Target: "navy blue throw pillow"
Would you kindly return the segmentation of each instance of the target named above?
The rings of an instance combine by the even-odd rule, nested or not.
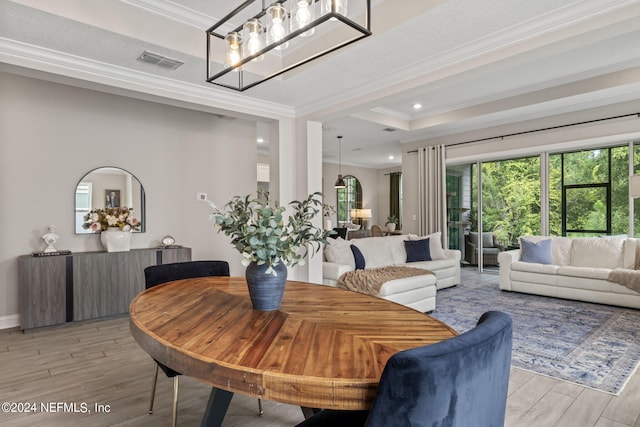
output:
[[[406,261],[407,263],[412,262],[424,261],[428,261],[432,260],[430,252],[430,240],[428,237],[427,239],[415,240],[405,240],[404,243],[407,256]]]
[[[356,246],[352,244],[350,247],[354,257],[355,263],[355,269],[357,270],[361,269],[365,269],[365,259],[362,253],[357,246]]]

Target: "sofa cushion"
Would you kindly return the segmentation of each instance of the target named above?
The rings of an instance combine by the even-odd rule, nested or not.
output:
[[[557,273],[558,275],[574,277],[607,280],[609,273],[612,269],[607,268],[577,267],[571,266],[563,266],[558,268]]]
[[[533,242],[524,238],[520,238],[521,246],[521,262],[544,264],[552,264],[552,240],[550,239],[541,240],[537,242]]]
[[[430,248],[430,240],[428,237],[427,239],[413,240],[405,240],[404,242],[406,253],[406,262],[431,261]]]
[[[352,244],[353,245],[350,245],[351,252],[352,252],[355,264],[355,269],[358,270],[365,269],[366,263],[366,261],[362,253],[358,248],[358,247]]]
[[[623,263],[623,245],[625,238],[621,237],[597,237],[593,238],[574,238],[571,247],[570,266],[581,267],[604,268],[612,268],[622,267]]]
[[[429,239],[430,256],[432,260],[446,259],[447,258],[442,246],[441,232],[436,232],[429,235],[421,237],[416,236],[412,234],[408,236],[409,240],[416,240]]]
[[[441,270],[450,267],[455,267],[457,264],[456,260],[452,258],[446,258],[448,259],[425,261],[421,261],[408,263],[401,265],[407,267],[420,268],[432,271],[437,274],[436,270]]]
[[[351,240],[352,244],[360,250],[365,260],[367,269],[374,268],[380,268],[394,265],[394,256],[389,244],[387,244],[385,237],[371,237],[367,238],[362,238]]]
[[[552,255],[552,264],[559,265],[570,265],[571,245],[574,238],[555,236],[551,237],[552,243],[551,253]],[[551,238],[547,236],[530,235],[521,237],[533,242],[537,242]]]
[[[570,264],[571,249],[573,238],[567,237],[552,237],[552,254],[553,264],[565,266]]]
[[[545,264],[525,262],[520,261],[516,261],[511,264],[511,271],[518,271],[529,272],[533,273],[555,275],[559,267],[559,266],[552,264]]]
[[[327,238],[328,243],[325,247],[324,255],[327,261],[329,262],[348,265],[353,269],[355,269],[355,260],[349,243],[341,238],[335,239]]]
[[[623,252],[623,268],[628,269],[636,269],[640,266],[636,264],[636,253],[637,249],[640,239],[634,238],[627,238],[624,243]]]
[[[377,239],[383,239],[384,244],[390,250],[393,260],[393,265],[398,265],[406,263],[406,251],[404,243],[406,236],[402,235],[394,235],[392,236],[387,236]]]

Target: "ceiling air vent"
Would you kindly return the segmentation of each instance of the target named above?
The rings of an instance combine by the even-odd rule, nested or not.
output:
[[[184,64],[184,62],[147,51],[144,51],[138,58],[138,60],[149,63],[157,65],[157,66],[169,69],[174,70]]]
[[[384,128],[381,130],[388,132],[395,132],[397,129],[389,127],[385,128]]]

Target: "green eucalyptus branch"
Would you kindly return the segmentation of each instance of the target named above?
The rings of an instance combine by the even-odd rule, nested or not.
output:
[[[243,263],[246,267],[251,262],[268,265],[267,273],[276,274],[272,267],[282,262],[286,265],[292,267],[298,264],[302,265],[311,248],[313,254],[317,253],[322,247],[331,231],[325,231],[313,225],[313,219],[320,213],[322,205],[320,192],[311,193],[305,200],[289,202],[289,206],[294,212],[285,219],[286,207],[280,205],[278,201],[271,200],[268,192],[258,191],[258,198],[235,196],[220,209],[210,202],[213,212],[210,217],[219,231],[232,238],[230,243],[244,256]]]

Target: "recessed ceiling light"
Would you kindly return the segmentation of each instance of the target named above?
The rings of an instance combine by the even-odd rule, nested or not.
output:
[[[418,110],[422,108],[422,104],[420,103],[414,103],[413,108],[413,109]]]
[[[393,155],[389,155],[391,156],[388,156],[389,161],[390,160],[394,160],[395,157]]]
[[[264,139],[262,138],[257,138],[257,143],[263,143],[264,141]]]

